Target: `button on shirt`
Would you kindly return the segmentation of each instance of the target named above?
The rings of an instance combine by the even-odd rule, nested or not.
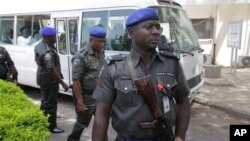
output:
[[[113,104],[112,109],[112,123],[113,127],[118,133],[124,137],[129,138],[141,139],[146,138],[153,138],[158,136],[157,130],[153,129],[142,129],[138,126],[140,122],[152,122],[154,119],[153,115],[144,100],[142,96],[138,92],[132,82],[132,80],[126,58],[121,61],[116,61],[111,64],[105,65],[100,77],[102,82],[95,90],[93,96],[98,102]],[[156,87],[157,83],[163,83],[167,89],[169,87],[169,92],[173,92],[173,97],[178,97],[187,96],[189,93],[189,88],[186,81],[181,67],[179,63],[176,59],[169,57],[163,55],[156,52],[151,55],[151,59],[152,61],[148,67],[145,66],[140,55],[132,48],[130,53],[132,58],[134,67],[138,78],[143,77],[150,74],[155,88],[155,93],[158,105],[163,112],[163,106],[162,101],[161,94]],[[171,119],[174,125],[175,115],[174,110],[168,113]],[[170,105],[174,109],[173,99]]]

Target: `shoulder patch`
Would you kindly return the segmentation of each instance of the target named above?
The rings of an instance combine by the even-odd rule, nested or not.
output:
[[[161,54],[165,56],[173,58],[177,60],[180,60],[180,55],[173,52],[164,51],[160,51],[160,55]]]
[[[52,53],[49,51],[47,51],[44,56],[45,60],[51,60],[52,58]]]
[[[108,65],[109,64],[110,64],[116,61],[121,61],[127,56],[123,54],[119,54],[117,55],[107,56],[105,59]]]
[[[77,66],[80,65],[80,59],[77,58],[73,59],[73,63],[72,61],[73,65],[73,66]]]

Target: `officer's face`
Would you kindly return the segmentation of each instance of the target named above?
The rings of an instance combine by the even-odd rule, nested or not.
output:
[[[52,45],[54,45],[56,41],[56,36],[44,36],[44,38],[47,44]]]
[[[160,37],[160,25],[158,20],[148,20],[143,22],[142,22],[134,26],[129,29],[128,30],[133,42],[133,45],[138,47],[144,50],[152,50],[156,48],[158,44]]]
[[[90,37],[90,46],[92,47],[93,51],[100,52],[103,48],[105,44],[105,39],[102,38]]]

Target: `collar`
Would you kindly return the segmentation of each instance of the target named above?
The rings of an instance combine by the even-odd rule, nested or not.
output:
[[[142,60],[142,56],[132,47],[131,48],[130,54],[133,61],[134,67],[135,67],[139,64],[140,60],[141,58]],[[164,59],[159,55],[159,53],[155,51],[151,56],[152,63],[153,62],[154,62],[156,58],[159,58],[160,60]]]
[[[164,61],[166,58],[158,52],[157,51],[157,55],[159,59],[159,60]]]
[[[89,43],[87,49],[88,50],[88,54],[94,54],[94,52]],[[101,54],[104,53],[104,49],[102,49],[101,52]]]
[[[57,50],[55,46],[53,45],[54,46],[49,46],[44,39],[42,40],[45,46],[46,51],[47,50],[52,50],[50,49]]]
[[[141,56],[132,46],[131,49],[130,53],[133,63],[134,67],[136,67],[139,63]]]
[[[88,54],[94,54],[94,52],[92,48],[91,48],[89,44],[87,50],[88,50]]]

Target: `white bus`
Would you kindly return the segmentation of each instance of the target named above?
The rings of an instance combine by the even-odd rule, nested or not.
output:
[[[37,66],[34,60],[34,46],[41,41],[41,37],[38,31],[43,27],[49,25],[57,28],[58,32],[57,40],[56,44],[61,63],[61,69],[66,83],[72,85],[71,71],[72,73],[71,63],[71,59],[75,52],[81,48],[87,43],[89,36],[89,29],[94,26],[100,26],[107,32],[105,50],[106,56],[119,53],[127,53],[130,49],[130,42],[125,29],[125,22],[127,17],[133,10],[144,7],[152,7],[157,9],[159,16],[162,29],[162,34],[160,42],[158,46],[159,49],[171,50],[180,55],[180,62],[183,68],[186,78],[191,89],[190,95],[190,99],[193,100],[196,94],[201,88],[203,84],[203,65],[202,50],[199,45],[196,34],[189,19],[179,3],[169,0],[92,0],[88,1],[80,0],[66,0],[60,1],[45,0],[41,1],[27,0],[10,0],[0,4],[0,45],[6,48],[14,61],[19,74],[17,83],[38,88],[36,81],[36,74]],[[20,37],[25,31],[29,40],[22,43]],[[61,86],[60,93],[71,94],[72,89],[65,93]],[[24,26],[27,30],[24,31]]]

